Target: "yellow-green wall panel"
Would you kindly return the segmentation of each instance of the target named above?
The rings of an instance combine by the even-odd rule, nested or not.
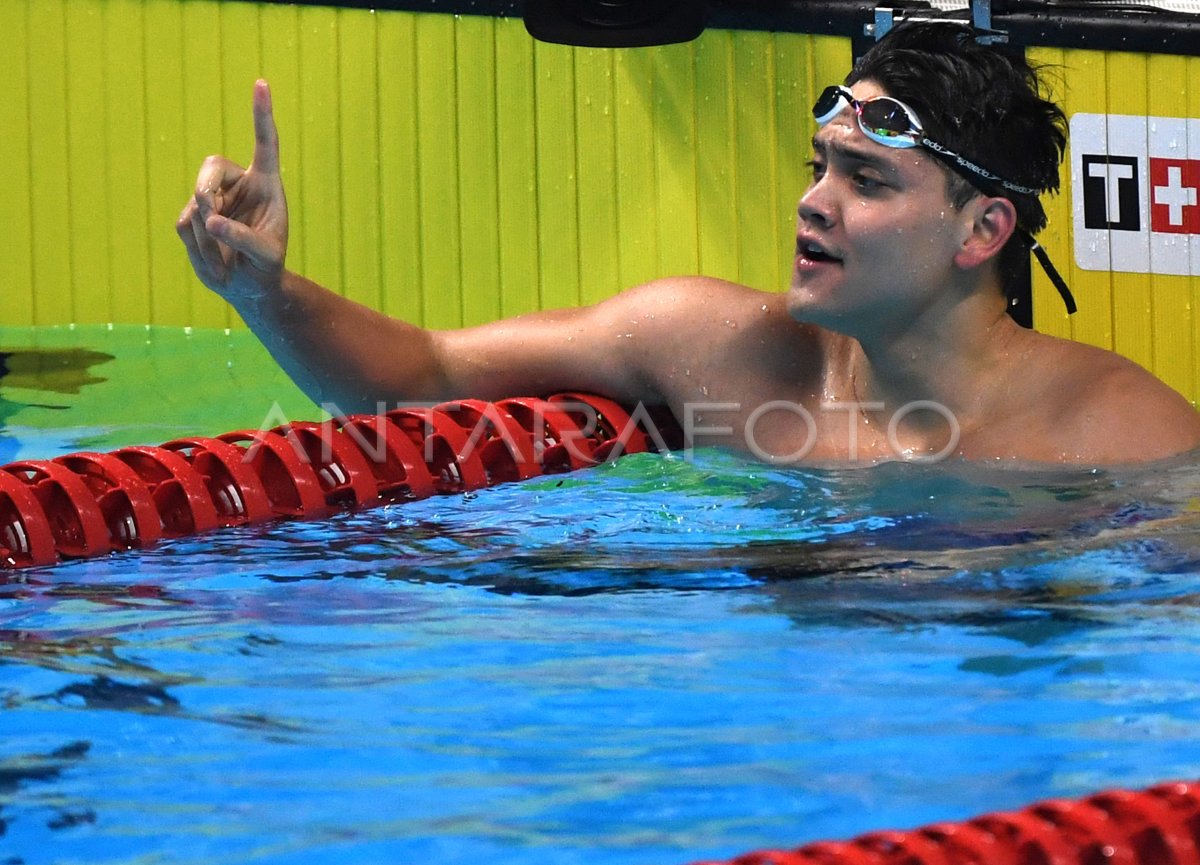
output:
[[[306,275],[323,284],[335,286],[344,293],[340,217],[341,189],[341,152],[339,132],[341,106],[337,84],[338,64],[338,9],[315,7],[301,15],[299,31],[301,117],[300,154],[301,196],[290,212],[291,223],[298,228]]]
[[[501,240],[499,248],[499,293],[501,314],[507,317],[539,308],[539,273],[537,239],[538,223],[536,157],[535,64],[528,37],[521,21],[504,19],[496,22],[496,138],[498,171],[497,180],[497,223]]]
[[[732,35],[726,32],[708,32],[697,42],[695,56],[698,94],[695,143],[698,183],[696,207],[700,240],[699,271],[707,275],[732,281],[740,279],[740,240],[738,229],[735,163],[735,105],[737,89],[733,74]]]
[[[377,71],[377,36],[373,16],[340,15],[338,27],[338,102],[340,119],[339,142],[341,178],[339,207],[334,210],[342,240],[340,285],[345,295],[374,308],[381,307],[380,164],[378,131],[379,115],[375,84]]]
[[[381,191],[380,195],[381,279],[382,309],[407,321],[424,322],[421,288],[423,281],[419,225],[420,201],[418,176],[416,18],[408,15],[381,15],[376,18],[379,34],[377,62]]]
[[[534,48],[535,72],[535,132],[539,223],[538,241],[540,274],[540,303],[545,308],[560,308],[578,305],[580,301],[579,284],[579,221],[576,164],[574,51],[564,46],[539,43]]]
[[[652,49],[632,49],[615,55],[614,83],[618,221],[621,241],[619,253],[619,279],[622,286],[636,285],[662,275],[658,268],[658,223],[654,203],[656,197],[655,144],[651,117],[654,81],[654,53]]]
[[[415,215],[421,237],[424,314],[424,324],[437,328],[456,327],[462,324],[460,257],[461,251],[458,169],[458,95],[456,82],[455,19],[451,16],[426,15],[418,19],[417,44],[417,118],[419,212]]]
[[[740,281],[755,288],[770,289],[780,287],[777,250],[781,239],[765,228],[775,224],[776,198],[773,178],[776,166],[773,130],[775,121],[773,62],[768,43],[758,33],[733,33],[733,76],[740,86],[735,107],[735,124],[738,230],[741,241]]]
[[[459,198],[461,230],[459,256],[461,271],[456,291],[460,296],[464,326],[495,320],[500,314],[499,294],[494,289],[498,282],[501,238],[497,230],[496,209],[498,166],[496,144],[496,57],[494,18],[468,17],[456,23],[457,98]]]
[[[174,222],[182,207],[195,165],[189,163],[185,146],[185,124],[181,105],[184,90],[183,49],[183,20],[179,3],[174,0],[145,0],[145,49],[146,173],[148,216],[148,262],[150,286],[150,307],[147,315],[130,312],[127,321],[190,323],[190,298],[195,281],[174,231]]]
[[[1083,275],[1089,273],[1075,268],[1071,232],[1071,191],[1069,170],[1064,170],[1059,193],[1053,196],[1043,196],[1042,201],[1048,217],[1048,225],[1038,236],[1038,240],[1050,256],[1055,265],[1080,302],[1085,290],[1092,291]],[[1061,337],[1071,337],[1073,326],[1083,313],[1068,317],[1056,290],[1036,264],[1033,268],[1033,316],[1039,330]],[[1072,111],[1065,83],[1067,64],[1064,51],[1059,49],[1035,49],[1027,52],[1030,61],[1044,68],[1044,79],[1050,86],[1050,92],[1069,115]],[[1089,293],[1087,315],[1092,316],[1096,313]],[[1107,298],[1104,303],[1107,316]]]
[[[77,172],[70,171],[70,153],[68,145],[65,10],[59,0],[37,0],[31,2],[27,37],[29,45],[30,223],[34,288],[34,323],[39,324],[59,323],[64,315],[75,317],[71,261],[73,256],[69,188]]]
[[[106,18],[111,17],[103,5],[93,5],[65,18],[65,49],[67,85],[64,93],[67,116],[67,154],[72,169],[67,187],[71,277],[69,307],[74,318],[111,321],[112,293],[88,292],[88,286],[93,279],[105,285],[115,285],[110,258],[112,221],[96,215],[117,213],[109,200],[111,163],[108,140],[114,127],[108,120],[106,100],[108,54]],[[137,213],[137,201],[128,223],[122,211],[120,226],[124,231],[144,231],[145,213]],[[145,291],[145,279],[130,287],[135,291]],[[137,163],[137,153],[121,155]]]
[[[696,100],[695,48],[690,42],[664,47],[657,52],[655,89],[653,95],[653,124],[659,245],[657,267],[659,273],[665,275],[696,273],[699,269],[698,219],[695,204],[697,197],[697,161],[695,144]]]
[[[24,122],[30,115],[29,96],[28,11],[23,5],[5,9],[3,23],[10,49],[0,53],[0,117],[8,118],[0,139],[0,164],[6,167],[7,181],[0,184],[0,213],[5,214],[7,226],[0,234],[0,285],[6,286],[4,323],[20,326],[32,325],[34,321],[34,284],[30,205],[32,198],[32,178],[30,160],[30,123]]]
[[[107,221],[113,289],[106,304],[98,304],[98,310],[105,310],[108,320],[129,321],[145,316],[150,308],[149,234],[152,224],[148,206],[147,117],[145,105],[146,68],[140,60],[145,38],[144,5],[142,0],[108,0],[104,5],[104,99],[107,135],[99,148],[107,160],[108,206],[120,213],[120,221]],[[83,285],[76,285],[76,317],[93,320],[98,316],[87,309],[93,293]],[[161,214],[154,222],[155,229],[169,224],[169,214]]]
[[[611,287],[619,283],[620,238],[616,178],[618,167],[613,114],[615,110],[613,79],[614,52],[600,49],[578,51],[575,56],[575,108],[579,205],[578,244],[581,302],[592,303],[611,294]]]

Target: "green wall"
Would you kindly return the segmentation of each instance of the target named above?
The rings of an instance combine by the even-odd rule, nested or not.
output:
[[[252,154],[251,87],[261,75],[273,85],[292,220],[289,266],[367,304],[430,326],[456,326],[535,309],[595,301],[631,284],[672,273],[703,272],[770,289],[787,285],[795,202],[805,183],[813,88],[842,77],[850,61],[848,40],[787,34],[711,31],[691,45],[614,51],[535,44],[519,20],[198,0],[0,0],[0,23],[8,48],[0,57],[0,161],[7,179],[0,186],[0,283],[5,290],[3,326],[120,322],[221,328],[237,321],[194,280],[172,226],[204,156],[218,151],[243,162]]]

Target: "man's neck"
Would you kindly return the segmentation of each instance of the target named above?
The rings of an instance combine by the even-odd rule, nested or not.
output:
[[[994,383],[1004,377],[1020,348],[1025,331],[1006,314],[1002,297],[975,295],[957,304],[952,311],[932,310],[903,330],[865,334],[850,345],[846,357],[846,379],[856,401],[883,403],[893,411],[900,407],[926,401],[945,408],[965,428],[986,422],[995,394]],[[914,428],[920,426],[917,419],[922,417],[936,427],[945,425],[932,414],[912,414]]]

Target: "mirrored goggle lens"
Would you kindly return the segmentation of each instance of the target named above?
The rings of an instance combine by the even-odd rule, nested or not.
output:
[[[886,97],[881,97],[859,103],[859,117],[865,131],[888,141],[882,142],[902,146],[907,145],[911,146],[917,143],[918,129],[912,118],[900,103]]]
[[[841,109],[844,105],[852,102],[852,96],[846,88],[836,85],[827,86],[815,103],[812,110],[817,123],[823,126],[831,120]]]

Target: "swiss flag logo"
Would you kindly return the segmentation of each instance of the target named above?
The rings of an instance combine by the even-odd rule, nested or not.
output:
[[[1072,234],[1076,264],[1083,270],[1194,276],[1200,278],[1200,117],[1173,117],[1076,113],[1071,118],[1071,188],[1073,219]]]
[[[1200,234],[1200,160],[1157,158],[1151,157],[1149,161],[1150,221],[1152,231],[1179,234]]]

